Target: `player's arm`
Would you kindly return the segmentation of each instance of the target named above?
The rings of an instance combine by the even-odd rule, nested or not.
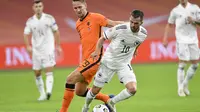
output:
[[[52,16],[51,23],[51,28],[54,34],[54,36],[56,48],[59,54],[62,52],[62,49],[60,45],[60,32],[59,32],[57,24],[54,18]]]
[[[103,47],[103,44],[105,40],[112,40],[115,36],[116,38],[116,33],[117,35],[116,31],[116,27],[112,27],[114,28],[111,28],[104,32],[103,34],[98,41],[96,47],[95,51],[91,54],[91,58],[92,56],[94,58],[98,56],[99,52],[100,52],[102,47]]]
[[[176,14],[175,14],[173,9],[170,13],[170,15],[168,19],[168,23],[165,28],[163,40],[163,44],[166,48],[168,44],[168,36],[169,32],[174,25],[176,20]]]
[[[31,38],[32,34],[31,28],[29,24],[29,21],[27,21],[26,24],[24,31],[24,41],[26,48],[26,49],[30,56],[32,53],[32,49],[31,45],[29,41],[29,38]]]
[[[200,26],[200,9],[197,5],[196,7],[197,8],[196,15],[196,19],[192,20],[192,18],[190,18],[191,22],[196,25]]]
[[[114,21],[109,19],[107,20],[108,24],[107,22],[107,27],[112,27],[116,25],[124,23],[124,21]]]
[[[95,21],[98,21],[101,27],[102,26],[109,27],[109,28],[114,26],[120,24],[124,23],[124,21],[115,21],[111,20],[100,14],[96,14],[96,18],[97,20]]]
[[[175,25],[168,23],[165,28],[163,40],[163,44],[166,48],[168,44],[168,35],[171,29],[171,28]]]
[[[91,54],[91,58],[92,57],[94,58],[98,56],[99,52],[100,52],[102,47],[103,47],[103,44],[106,39],[102,36],[103,37],[100,37],[97,43],[95,51]]]
[[[59,30],[55,30],[57,31],[53,31],[55,40],[55,43],[57,47],[60,47],[60,34]]]
[[[31,45],[29,41],[29,39],[31,36],[31,34],[24,34],[24,42],[28,53],[31,55],[32,51]]]

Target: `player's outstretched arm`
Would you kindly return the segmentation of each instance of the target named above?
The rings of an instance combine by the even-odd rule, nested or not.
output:
[[[171,28],[172,26],[173,28],[173,24],[168,23],[165,28],[165,30],[163,40],[163,44],[166,48],[168,44],[168,34]]]
[[[105,38],[103,36],[98,40],[95,51],[91,54],[91,57],[96,58],[98,55],[100,51],[103,46],[103,44],[105,40]]]
[[[124,23],[124,21],[115,21],[108,19],[108,22],[107,27],[112,27],[116,25]]]

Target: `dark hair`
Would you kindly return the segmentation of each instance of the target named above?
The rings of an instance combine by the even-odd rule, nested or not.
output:
[[[43,1],[41,0],[34,0],[33,3],[35,4],[37,4]]]
[[[144,13],[142,11],[138,10],[134,10],[131,12],[131,16],[135,18],[136,18],[140,17],[142,21],[143,19]]]
[[[85,3],[87,1],[85,0],[72,0],[72,2],[80,2]]]

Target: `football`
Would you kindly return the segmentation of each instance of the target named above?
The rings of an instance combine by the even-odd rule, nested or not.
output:
[[[103,104],[99,104],[94,107],[92,112],[109,112],[109,109],[107,108],[108,107]]]

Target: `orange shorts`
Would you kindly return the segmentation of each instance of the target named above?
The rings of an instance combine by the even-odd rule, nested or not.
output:
[[[79,65],[78,70],[83,76],[84,77],[86,82],[87,82],[89,85],[95,75],[98,69],[100,64],[101,56],[95,59],[91,58],[91,57],[87,59],[86,59]]]

